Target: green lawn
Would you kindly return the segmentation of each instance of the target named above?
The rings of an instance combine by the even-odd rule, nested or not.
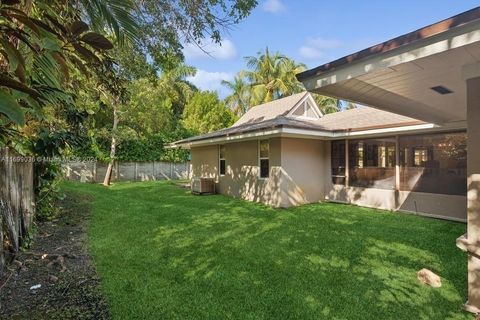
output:
[[[472,319],[461,309],[466,297],[466,255],[455,247],[455,239],[467,230],[464,224],[337,204],[318,204],[289,209],[275,209],[222,196],[193,196],[186,190],[165,182],[120,183],[108,189],[98,185],[71,183],[62,186],[66,191],[93,194],[92,213],[89,229],[90,248],[114,319],[390,319]],[[436,289],[420,285],[416,279],[416,271],[424,267],[430,268],[442,277],[443,287]]]

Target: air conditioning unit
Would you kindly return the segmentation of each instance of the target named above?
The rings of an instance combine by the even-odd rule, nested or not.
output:
[[[194,178],[192,179],[191,188],[192,193],[197,194],[214,194],[215,192],[215,180],[212,178],[205,178],[199,177],[201,178]]]

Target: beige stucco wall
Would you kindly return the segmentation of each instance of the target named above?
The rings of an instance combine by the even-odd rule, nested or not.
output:
[[[281,141],[282,154],[283,194],[283,206],[301,205],[301,204],[318,202],[325,198],[325,183],[324,185],[326,165],[330,160],[327,161],[325,149],[326,141],[310,139],[282,138]]]
[[[259,176],[258,145],[258,140],[245,141],[225,144],[226,174],[222,176],[218,176],[218,145],[213,146],[192,148],[191,152],[192,156],[192,167],[193,177],[205,176],[217,178],[217,192],[227,195],[251,201],[261,202],[267,204],[278,207],[283,206],[281,196],[282,190],[281,183],[282,179],[281,166],[281,155],[280,138],[272,138],[270,141],[270,153],[269,157],[270,169],[270,177],[262,180]]]
[[[354,204],[362,206],[391,210],[396,210],[423,215],[465,222],[466,220],[466,196],[425,193],[400,191],[370,188],[348,187],[341,185],[331,185],[326,196],[326,200]]]
[[[213,178],[217,179],[218,175],[218,145],[211,145],[207,146],[192,148],[191,153],[192,177],[206,177]]]
[[[437,194],[414,192],[389,190],[372,188],[346,187],[342,185],[334,185],[329,175],[331,168],[331,164],[329,160],[325,165],[326,170],[325,189],[325,200],[334,201],[390,210],[396,210],[440,218],[461,221],[466,221],[466,209],[467,203],[466,196]],[[326,155],[327,159],[330,159],[330,148],[331,144],[327,143],[325,147]]]
[[[354,204],[363,206],[402,211],[461,221],[466,221],[466,196],[447,195],[389,190],[370,188],[348,187],[340,185],[333,185],[331,180],[330,141],[323,141],[311,139],[279,138],[271,138],[270,143],[270,177],[266,179],[259,179],[258,146],[258,140],[254,140],[230,143],[226,144],[226,173],[223,177],[218,175],[218,145],[192,148],[192,177],[214,177],[217,181],[217,192],[246,200],[260,202],[277,207],[287,207],[326,200]]]
[[[231,196],[257,202],[262,202],[274,206],[281,206],[281,169],[280,138],[274,138],[270,140],[269,162],[270,166],[270,174],[269,178],[263,179],[259,177],[258,142],[257,140],[246,141],[226,144],[226,174],[219,177],[219,184],[218,189],[220,193]]]
[[[217,179],[217,192],[234,197],[263,203],[278,207],[287,207],[309,203],[317,202],[325,198],[324,178],[326,158],[324,149],[326,142],[317,140],[285,138],[271,138],[270,143],[270,177],[266,179],[259,178],[258,148],[258,140],[229,143],[225,144],[226,172],[224,176],[218,176],[218,146],[213,146],[192,148],[192,167],[193,177],[213,177]]]

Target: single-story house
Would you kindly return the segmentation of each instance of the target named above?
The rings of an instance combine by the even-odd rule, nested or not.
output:
[[[192,160],[195,176],[214,176],[222,193],[279,206],[286,206],[326,199],[423,213],[444,218],[467,221],[467,233],[457,239],[457,246],[468,253],[468,299],[465,305],[466,310],[476,313],[480,313],[480,6],[468,11],[306,71],[296,76],[308,91],[356,102],[377,109],[363,108],[331,115],[321,115],[309,97],[293,96],[270,104],[269,111],[262,111],[263,106],[256,107],[232,127],[218,132],[178,142],[177,146],[184,146],[192,150]],[[398,118],[390,113],[404,116]]]
[[[441,126],[369,107],[364,107],[323,115],[309,92],[304,92],[253,107],[229,128],[175,142],[176,146],[191,149],[192,177],[210,177],[215,179],[218,193],[279,207],[288,207],[327,200],[380,208],[405,211],[466,222],[466,135],[464,127],[455,125]]]

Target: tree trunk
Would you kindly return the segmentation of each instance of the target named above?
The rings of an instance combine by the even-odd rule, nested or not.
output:
[[[114,160],[116,149],[116,132],[118,125],[119,120],[118,117],[118,101],[116,98],[116,100],[113,104],[113,118],[112,137],[111,141],[110,158],[105,177],[103,183],[104,186],[108,186],[110,185],[113,168]]]

